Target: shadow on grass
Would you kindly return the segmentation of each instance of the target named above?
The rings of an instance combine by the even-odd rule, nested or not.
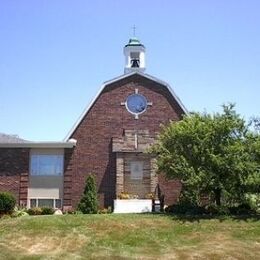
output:
[[[244,222],[253,221],[260,221],[260,214],[256,214],[238,215],[217,215],[203,214],[199,215],[183,214],[163,213],[142,213],[145,214],[150,214],[157,215],[163,217],[170,217],[174,220],[176,220],[184,222],[199,222],[202,220],[218,220],[221,222],[229,220],[240,222],[238,221],[246,221]]]
[[[237,221],[237,222],[242,221],[248,222],[249,221],[259,221],[260,219],[260,215],[218,215],[179,215],[171,214],[167,214],[165,215],[172,216],[172,217],[174,220],[178,220],[184,222],[199,222],[202,220],[218,220],[221,222],[228,220]]]

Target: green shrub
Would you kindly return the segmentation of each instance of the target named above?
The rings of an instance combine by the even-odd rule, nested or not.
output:
[[[202,207],[191,204],[181,203],[178,204],[169,206],[165,209],[166,214],[167,213],[180,214],[191,215],[196,215],[205,214],[205,209]]]
[[[44,207],[40,209],[42,209],[42,215],[50,215],[54,214],[55,210],[52,208],[48,207]]]
[[[253,194],[255,193],[249,193],[245,194],[245,203],[247,203],[250,207],[251,209],[255,211],[259,211],[260,209],[260,193],[256,194],[258,193]]]
[[[13,211],[15,207],[16,201],[15,197],[10,193],[6,192],[0,192],[0,215],[5,214],[9,214]]]
[[[97,213],[97,197],[96,184],[95,179],[93,175],[89,175],[86,179],[86,183],[83,195],[78,206],[78,210],[85,214],[93,214]]]
[[[42,215],[42,209],[38,207],[33,207],[35,208],[29,208],[27,211],[28,214],[31,215]]]
[[[30,215],[28,214],[26,208],[21,208],[15,207],[15,208],[11,216],[12,217],[22,217]]]
[[[75,211],[73,209],[69,209],[67,210],[63,213],[71,215],[74,214]]]
[[[83,212],[79,210],[77,210],[72,213],[75,215],[79,215],[83,214]]]
[[[207,214],[214,215],[230,215],[230,213],[231,213],[229,208],[225,206],[218,206],[215,204],[210,204],[205,207],[206,211]]]
[[[241,204],[228,207],[226,206],[218,206],[215,204],[210,204],[203,207],[194,205],[192,204],[179,203],[175,205],[168,206],[165,210],[166,213],[172,213],[178,215],[178,214],[183,215],[204,215],[219,216],[240,215],[249,215],[256,214],[258,213],[257,209],[253,208],[250,204],[251,203],[243,203]]]
[[[65,214],[74,215],[79,215],[83,214],[83,212],[79,210],[75,210],[71,209],[66,211],[65,210]]]
[[[256,212],[256,210],[251,208],[251,207],[248,203],[244,203],[242,204],[241,204],[237,206],[229,207],[229,210],[232,215],[246,215],[255,214]]]

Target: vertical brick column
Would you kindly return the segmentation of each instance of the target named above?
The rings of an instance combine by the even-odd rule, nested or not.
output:
[[[72,157],[73,149],[65,149],[64,154],[64,177],[63,196],[63,207],[64,211],[69,210],[72,208],[72,180],[73,168]]]
[[[117,153],[116,156],[116,196],[117,196],[122,192],[124,191],[124,161],[123,154],[121,153]]]
[[[26,172],[22,172],[20,175],[20,181],[19,198],[19,205],[22,206],[27,206],[28,193],[29,181],[29,173],[28,171]]]
[[[19,205],[22,206],[27,206],[28,191],[29,185],[29,177],[30,159],[30,149],[22,149],[21,151],[22,157],[22,161],[21,165],[23,165],[20,175],[20,181],[19,198]]]

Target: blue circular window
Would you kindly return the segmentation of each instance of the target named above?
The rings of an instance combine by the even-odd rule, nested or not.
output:
[[[143,113],[147,108],[147,102],[146,98],[142,95],[138,94],[133,94],[129,96],[128,97],[126,101],[126,107],[129,112],[136,115]]]

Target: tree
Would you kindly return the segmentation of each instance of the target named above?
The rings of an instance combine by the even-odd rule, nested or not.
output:
[[[86,183],[83,195],[78,206],[78,210],[82,211],[82,213],[87,214],[93,214],[97,213],[97,204],[98,206],[97,199],[97,195],[95,177],[92,175],[88,175],[86,179]]]
[[[164,173],[170,178],[180,178],[183,184],[183,192],[193,193],[193,199],[198,203],[201,194],[208,194],[213,201],[219,206],[225,199],[225,203],[229,203],[241,200],[246,191],[245,186],[246,181],[254,174],[259,175],[259,162],[256,158],[256,151],[259,147],[256,143],[259,138],[258,134],[253,135],[249,130],[245,122],[234,110],[234,105],[223,105],[223,113],[217,113],[212,115],[205,113],[192,113],[184,117],[183,121],[177,122],[172,122],[167,126],[163,127],[157,143],[151,148],[151,152],[158,154],[157,161],[159,171]],[[255,144],[256,148],[252,148]]]
[[[260,117],[258,116],[259,117],[254,116],[256,117],[252,117],[250,121],[250,123],[254,128],[256,132],[257,130],[259,134],[260,132]]]
[[[256,171],[252,174],[249,175],[244,184],[244,188],[247,192],[254,193],[258,193],[260,197],[260,128],[254,130],[257,132],[248,134],[246,144],[250,154],[251,154],[251,159],[256,165]]]

